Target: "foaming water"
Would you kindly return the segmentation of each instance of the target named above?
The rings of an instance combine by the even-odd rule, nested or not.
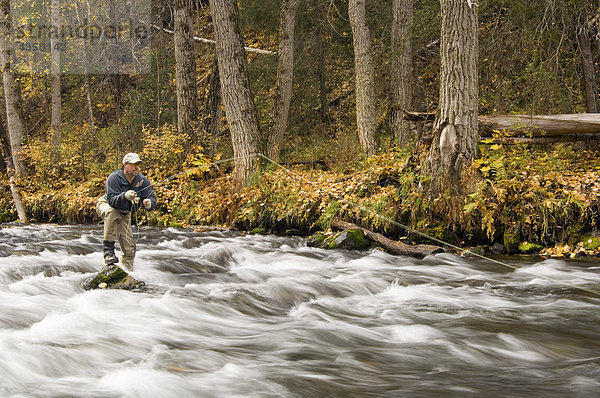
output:
[[[0,397],[378,397],[501,396],[505,397],[596,396],[600,387],[599,298],[576,288],[598,288],[600,281],[598,262],[521,259],[506,259],[517,271],[478,259],[466,259],[443,254],[421,260],[389,255],[377,250],[365,252],[329,251],[307,247],[303,239],[215,232],[200,234],[182,230],[141,228],[134,276],[148,283],[146,289],[135,292],[112,290],[83,291],[81,282],[101,268],[101,229],[95,226],[36,226],[0,228]]]

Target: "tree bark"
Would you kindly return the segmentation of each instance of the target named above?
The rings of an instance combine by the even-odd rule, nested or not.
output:
[[[196,66],[193,35],[194,31],[193,18],[193,2],[189,0],[175,0],[174,20],[175,28],[174,41],[175,51],[176,73],[177,111],[177,125],[179,134],[188,134],[190,138],[197,139],[195,132],[197,121],[197,99],[196,76]]]
[[[360,144],[363,151],[369,156],[376,153],[376,146],[374,138],[377,126],[376,99],[374,81],[374,65],[370,32],[366,22],[365,0],[349,0],[348,10],[349,18],[353,34],[353,40],[355,67],[356,105],[356,112],[358,135]]]
[[[251,177],[258,169],[259,163],[256,155],[261,138],[257,113],[250,87],[238,8],[236,0],[212,0],[210,6],[214,25],[216,41],[216,50],[221,88],[226,115],[231,133],[235,162],[233,181],[234,189],[239,190],[248,185]]]
[[[29,220],[23,202],[21,193],[16,183],[14,163],[11,154],[10,138],[5,127],[7,124],[2,116],[0,118],[0,138],[2,145],[2,149],[4,156],[7,174],[9,178],[9,184],[14,203],[20,222],[25,224],[29,223]]]
[[[320,116],[322,121],[328,120],[329,114],[329,106],[327,97],[326,78],[325,56],[323,34],[321,21],[319,21],[316,30],[315,39],[316,73],[319,84]]]
[[[114,35],[110,40],[112,44],[107,47],[109,53],[108,60],[109,58],[108,72],[110,75],[110,80],[112,84],[115,114],[117,125],[120,124],[122,105],[121,106],[122,92],[121,83],[120,66],[118,56],[110,50],[113,48],[118,48],[118,35]],[[110,21],[117,21],[117,12],[115,4],[115,0],[109,0],[109,9]]]
[[[463,166],[471,162],[477,155],[479,138],[478,131],[478,76],[477,61],[478,53],[477,0],[441,0],[442,25],[441,30],[441,45],[440,49],[441,61],[439,108],[434,128],[433,139],[428,158],[429,171],[433,177],[432,194],[436,195],[446,187],[454,194],[458,195],[461,190],[460,177]]]
[[[84,84],[86,96],[86,104],[88,109],[89,124],[91,143],[92,147],[96,148],[96,137],[94,113],[91,90],[91,84],[89,72],[89,60],[90,58],[89,49],[87,44],[87,40],[84,40],[83,58],[84,74]],[[84,9],[76,8],[77,15],[79,23],[84,26],[84,20],[91,21],[92,19],[90,5],[87,1]]]
[[[392,7],[393,19],[391,33],[391,72],[392,96],[391,123],[397,145],[402,146],[406,145],[411,138],[411,123],[403,117],[403,110],[408,110],[412,109],[413,96],[413,62],[411,33],[414,17],[414,0],[394,0]]]
[[[280,10],[278,63],[273,111],[271,117],[271,122],[266,137],[266,154],[272,159],[277,160],[279,156],[280,150],[288,120],[292,91],[294,59],[294,47],[296,15],[301,0],[283,0]]]
[[[341,229],[361,229],[365,234],[366,238],[374,242],[391,253],[397,255],[404,255],[413,257],[422,258],[434,254],[444,252],[443,248],[436,246],[423,244],[413,245],[408,245],[388,238],[383,235],[364,228],[360,227],[355,224],[339,220],[335,220],[331,223],[333,227]]]
[[[576,28],[577,30],[577,38],[581,55],[582,63],[582,70],[583,70],[587,112],[594,113],[600,112],[600,108],[598,102],[598,88],[596,80],[596,76],[592,51],[592,47],[589,32],[589,28],[587,20],[584,14],[583,19]]]
[[[12,54],[10,36],[11,19],[10,16],[10,0],[0,0],[0,41],[0,61],[2,70],[3,86],[6,110],[8,132],[9,136],[12,158],[16,176],[19,177],[26,175],[26,169],[20,157],[22,149],[22,140],[25,134],[25,128],[22,120],[19,114],[17,104],[19,97],[15,80],[11,68],[11,58]]]
[[[207,97],[205,102],[203,128],[204,135],[202,138],[202,142],[203,146],[207,145],[211,146],[208,150],[209,157],[214,156],[214,142],[221,129],[221,122],[222,116],[221,103],[222,99],[221,94],[219,72],[217,63],[215,59],[212,69]]]
[[[61,137],[61,118],[62,108],[61,85],[61,58],[60,47],[61,43],[59,33],[55,30],[55,34],[51,34],[50,41],[51,65],[51,69],[50,73],[51,77],[51,121],[52,137],[51,141],[53,152],[54,163],[57,164],[59,160]],[[61,27],[60,11],[60,0],[52,0],[51,7],[51,21],[53,27]]]

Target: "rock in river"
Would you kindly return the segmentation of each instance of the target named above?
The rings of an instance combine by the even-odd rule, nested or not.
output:
[[[145,283],[134,278],[116,264],[106,266],[98,273],[86,279],[83,283],[83,289],[88,290],[102,288],[122,289],[129,290],[138,289],[144,287]]]

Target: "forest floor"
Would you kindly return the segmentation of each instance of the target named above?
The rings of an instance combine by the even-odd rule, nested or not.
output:
[[[543,255],[563,257],[600,254],[598,237],[600,228],[600,158],[596,151],[575,148],[566,144],[539,147],[516,145],[482,144],[480,157],[464,173],[468,195],[459,199],[443,195],[432,199],[425,188],[429,179],[424,173],[425,159],[421,156],[409,156],[399,151],[392,151],[347,165],[306,164],[299,166],[267,165],[249,188],[237,193],[232,192],[230,174],[221,170],[181,176],[155,188],[159,203],[156,211],[147,214],[140,212],[136,220],[142,224],[182,227],[200,225],[218,225],[253,232],[304,235],[329,228],[333,219],[340,218],[405,242],[428,243],[422,233],[460,247],[479,246],[483,251],[495,244],[508,253],[529,253],[542,251]],[[95,212],[95,199],[103,193],[105,176],[98,175],[75,183],[61,182],[60,186],[49,187],[31,182],[22,185],[27,210],[32,222],[81,223],[99,222]],[[5,187],[0,193],[0,221],[5,222],[17,220],[10,193]],[[167,177],[156,174],[151,176],[152,182]]]

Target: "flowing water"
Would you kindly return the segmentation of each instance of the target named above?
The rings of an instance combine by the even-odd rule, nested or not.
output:
[[[600,392],[600,298],[573,286],[597,289],[600,285],[600,262],[593,260],[570,262],[522,257],[506,259],[518,271],[481,260],[442,254],[421,260],[390,255],[376,250],[365,252],[331,251],[308,248],[303,239],[215,232],[208,233],[141,227],[134,276],[148,284],[144,291],[82,290],[82,281],[101,268],[101,229],[97,226],[34,226],[0,228],[0,397],[474,397],[598,397]]]

